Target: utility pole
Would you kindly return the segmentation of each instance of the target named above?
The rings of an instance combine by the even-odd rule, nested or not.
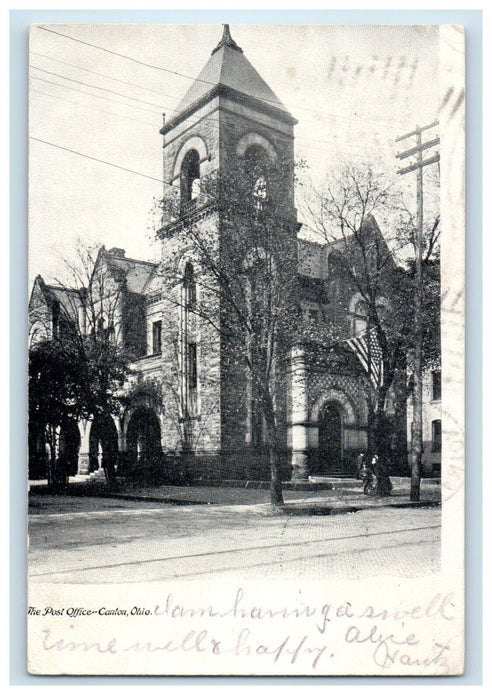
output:
[[[423,337],[423,289],[422,266],[423,242],[423,168],[440,160],[437,152],[433,155],[423,160],[423,151],[439,144],[439,136],[422,144],[422,132],[437,126],[439,121],[424,127],[416,127],[415,131],[405,134],[395,140],[399,142],[412,137],[416,137],[416,146],[396,155],[400,160],[413,156],[417,157],[415,162],[408,166],[397,171],[400,176],[415,171],[417,175],[416,192],[416,232],[415,249],[416,255],[414,308],[415,318],[414,375],[413,390],[413,416],[411,442],[411,479],[410,500],[416,502],[420,500],[420,486],[422,459],[422,347]]]

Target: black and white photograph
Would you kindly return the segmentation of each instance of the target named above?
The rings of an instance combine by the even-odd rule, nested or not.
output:
[[[456,675],[463,672],[464,480],[464,29],[453,25],[230,24],[32,24],[29,41],[28,574],[28,672],[43,675]]]

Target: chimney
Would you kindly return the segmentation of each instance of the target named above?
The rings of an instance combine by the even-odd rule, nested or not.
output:
[[[124,258],[125,256],[125,250],[121,248],[114,247],[109,250],[108,249],[108,254],[115,257],[120,257]]]

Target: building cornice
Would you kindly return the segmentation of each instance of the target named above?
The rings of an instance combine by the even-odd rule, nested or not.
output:
[[[160,134],[164,135],[168,133],[183,121],[214,98],[220,96],[226,97],[265,113],[293,126],[299,122],[296,119],[284,111],[272,105],[222,84],[217,84],[210,89],[204,96],[190,105],[184,110],[165,124],[160,130]]]

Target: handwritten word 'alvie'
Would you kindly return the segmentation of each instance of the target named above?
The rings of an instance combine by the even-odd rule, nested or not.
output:
[[[383,669],[388,669],[396,664],[408,667],[426,667],[437,666],[447,668],[448,664],[445,652],[450,650],[449,644],[451,640],[444,644],[435,642],[429,653],[423,653],[413,648],[420,646],[420,641],[414,633],[396,634],[392,633],[388,634],[381,632],[377,625],[373,626],[368,632],[361,629],[355,625],[351,625],[346,632],[345,641],[349,644],[372,646],[373,652],[373,659],[376,665]]]

